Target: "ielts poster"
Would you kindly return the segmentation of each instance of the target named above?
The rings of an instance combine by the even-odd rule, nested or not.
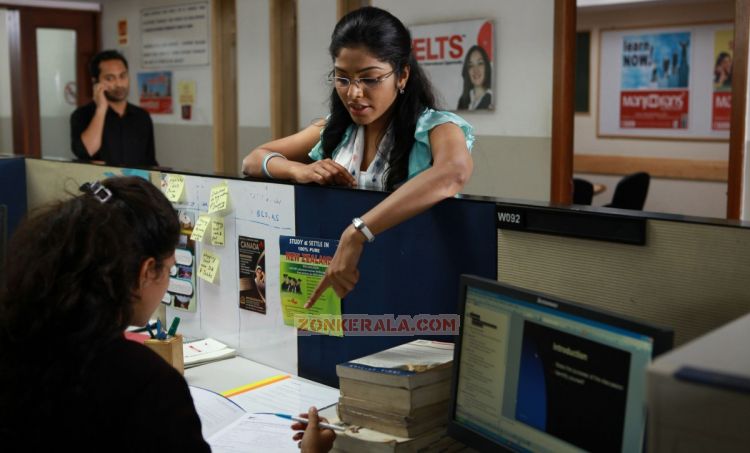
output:
[[[622,90],[620,94],[620,128],[631,128],[687,129],[688,125],[689,111],[689,96],[690,52],[691,36],[689,32],[675,32],[624,36],[622,43]]]
[[[415,57],[427,74],[443,102],[447,110],[494,110],[496,103],[494,92],[494,68],[495,64],[494,49],[494,25],[492,21],[480,19],[473,20],[409,26],[412,36],[412,46]]]

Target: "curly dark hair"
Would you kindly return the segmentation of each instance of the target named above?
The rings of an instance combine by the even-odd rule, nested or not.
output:
[[[89,192],[57,203],[31,215],[22,224],[11,239],[7,256],[12,258],[0,295],[0,394],[2,400],[23,401],[18,395],[6,399],[5,391],[18,392],[50,392],[50,396],[63,385],[73,393],[92,357],[105,345],[122,336],[133,315],[134,290],[138,287],[140,265],[150,257],[155,258],[159,268],[174,251],[179,237],[178,218],[170,203],[152,183],[137,177],[115,177],[101,182],[113,195],[104,204]],[[34,401],[45,401],[37,394]]]
[[[426,108],[435,108],[436,102],[431,83],[419,65],[411,50],[411,34],[401,21],[387,11],[374,7],[363,7],[347,14],[335,25],[329,48],[330,55],[334,61],[342,48],[364,48],[379,60],[390,63],[398,77],[407,65],[410,69],[409,78],[404,88],[404,93],[397,96],[391,118],[394,141],[389,157],[389,169],[384,176],[386,190],[392,190],[407,179],[409,154],[415,141],[414,135],[419,117]],[[330,96],[330,117],[322,135],[322,147],[325,156],[329,158],[341,141],[346,130],[353,122],[348,111],[334,88]]]

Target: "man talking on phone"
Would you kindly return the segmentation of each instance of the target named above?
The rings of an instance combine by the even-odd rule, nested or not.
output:
[[[75,110],[70,117],[72,150],[78,159],[120,166],[156,166],[153,126],[149,113],[141,108],[127,102],[129,91],[129,81],[128,62],[122,54],[114,50],[105,50],[94,56],[90,62],[89,69],[93,84],[93,101]]]

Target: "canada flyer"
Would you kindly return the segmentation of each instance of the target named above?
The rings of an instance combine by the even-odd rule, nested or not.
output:
[[[341,301],[332,288],[328,288],[310,309],[303,307],[321,280],[336,251],[338,244],[337,240],[290,236],[279,236],[280,252],[280,297],[285,325],[298,327],[307,326],[315,333],[343,337],[341,318]],[[298,320],[304,320],[295,325],[295,314]]]

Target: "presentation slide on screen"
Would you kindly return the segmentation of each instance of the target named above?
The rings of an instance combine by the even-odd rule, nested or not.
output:
[[[588,451],[620,451],[622,446],[628,384],[631,357],[627,352],[569,334],[526,320],[524,324],[515,418],[519,421]]]

